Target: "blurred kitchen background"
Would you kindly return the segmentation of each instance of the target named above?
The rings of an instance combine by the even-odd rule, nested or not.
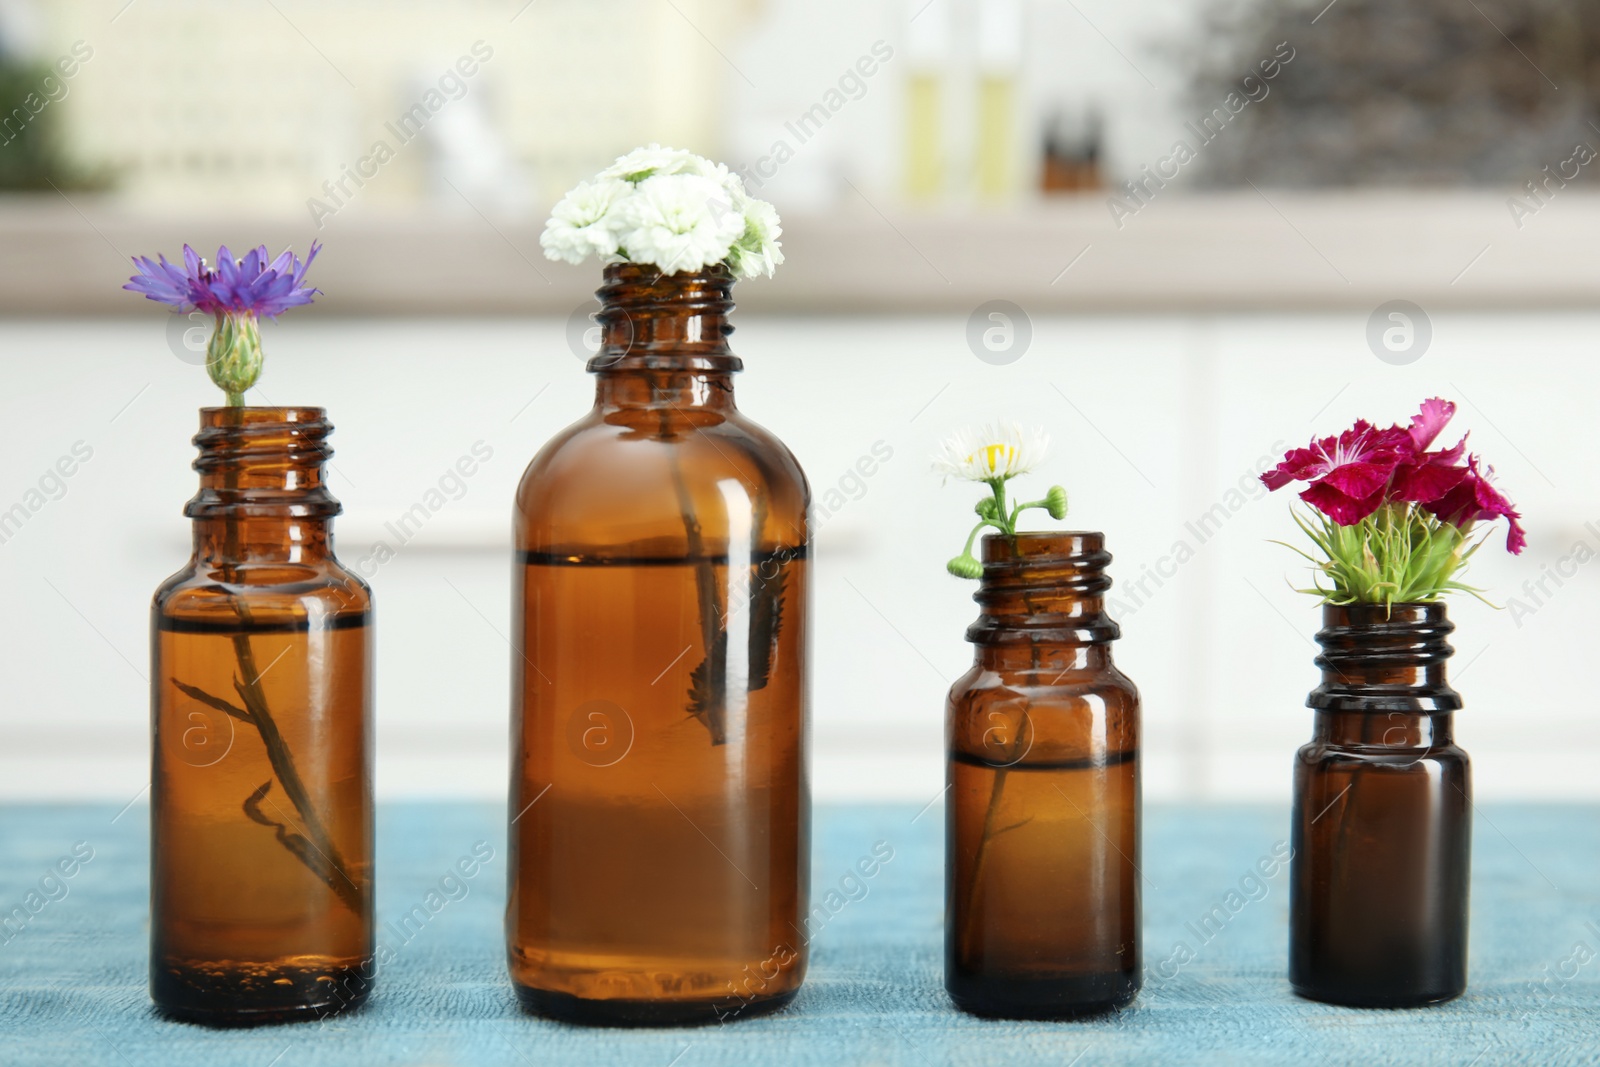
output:
[[[135,799],[147,780],[147,606],[152,589],[187,557],[194,409],[218,400],[202,369],[205,325],[121,292],[133,254],[326,243],[310,277],[327,295],[266,329],[268,361],[255,402],[324,404],[333,418],[340,557],[370,577],[378,600],[378,785],[381,795],[502,795],[506,769],[511,499],[520,472],[544,440],[590,405],[586,358],[598,267],[549,263],[537,246],[544,213],[567,187],[637,144],[655,141],[725,159],[782,212],[788,261],[773,278],[739,284],[740,405],[786,440],[809,472],[817,504],[813,663],[814,779],[819,798],[933,799],[941,789],[943,692],[970,662],[971,586],[942,572],[967,531],[974,491],[933,477],[928,457],[950,428],[1005,415],[1050,429],[1054,452],[1033,484],[1065,483],[1076,525],[1107,531],[1124,634],[1115,655],[1145,694],[1145,795],[1160,800],[1286,799],[1293,751],[1309,737],[1316,613],[1295,555],[1288,497],[1262,495],[1252,478],[1286,448],[1364,418],[1403,422],[1424,396],[1445,395],[1527,518],[1529,551],[1510,558],[1496,529],[1469,573],[1505,611],[1457,597],[1454,679],[1468,701],[1458,725],[1484,798],[1600,797],[1600,727],[1586,682],[1600,601],[1600,485],[1594,441],[1600,321],[1600,9],[1579,0],[1315,0],[240,0],[0,0],[0,574],[5,702],[0,705],[0,797]],[[388,526],[442,486],[448,499],[401,545]],[[463,483],[440,481],[480,441],[493,457]],[[74,449],[92,453],[67,479],[51,472]]]

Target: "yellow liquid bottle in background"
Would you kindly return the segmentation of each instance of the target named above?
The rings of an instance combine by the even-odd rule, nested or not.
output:
[[[906,77],[904,107],[904,194],[909,201],[924,203],[943,198],[948,188],[945,110],[948,106],[945,84],[950,75],[952,48],[950,3],[904,0]]]
[[[1016,134],[1019,106],[1019,76],[1023,62],[1024,10],[1020,0],[980,0],[976,10],[977,85],[973,175],[974,191],[979,200],[991,202],[1010,199],[1018,193],[1019,147]]]
[[[906,86],[906,154],[905,187],[908,198],[917,201],[929,201],[939,198],[944,186],[944,166],[941,130],[941,89],[939,73],[931,71],[912,71]]]
[[[1008,199],[1016,191],[1016,158],[1015,117],[1017,106],[1017,90],[1015,77],[984,74],[979,77],[978,90],[975,182],[978,197],[987,200]]]

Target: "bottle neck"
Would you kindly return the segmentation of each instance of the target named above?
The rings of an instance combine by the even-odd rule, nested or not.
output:
[[[999,534],[984,537],[980,550],[984,570],[974,599],[981,607],[979,618],[968,628],[967,639],[975,644],[975,662],[988,669],[1064,671],[1104,669],[1111,664],[1110,643],[1121,635],[1118,626],[1104,611],[1104,597],[1112,582],[1104,570],[1111,560],[1100,533],[1021,533],[1014,539]]]
[[[659,410],[664,413],[697,411],[730,412],[736,409],[731,373],[660,369],[652,370],[628,369],[597,372],[595,405],[603,412],[646,409]]]
[[[650,265],[624,263],[607,266],[603,285],[596,293],[602,307],[596,318],[602,329],[601,347],[588,366],[597,376],[596,405],[606,411],[645,408],[724,411],[734,408],[732,376],[743,367],[729,347],[732,277],[725,268],[665,275]]]
[[[193,439],[200,452],[193,466],[200,474],[200,488],[184,509],[193,522],[196,561],[222,564],[268,562],[312,563],[331,557],[330,521],[342,508],[325,486],[324,465],[332,453],[325,440],[332,430],[321,408],[227,407],[201,409],[201,430]]]
[[[1066,672],[1086,671],[1091,672],[1105,669],[1112,665],[1110,645],[1074,645],[1041,640],[1018,644],[977,645],[974,655],[975,664],[987,670],[1007,673],[1037,671],[1053,677]]]
[[[1437,749],[1454,743],[1452,713],[1446,710],[1426,713],[1394,711],[1379,713],[1367,711],[1336,711],[1319,709],[1314,718],[1313,737],[1315,742],[1352,748],[1417,749]]]
[[[1446,662],[1454,652],[1446,639],[1454,629],[1441,602],[1393,605],[1392,609],[1379,604],[1324,605],[1323,627],[1316,637],[1322,650],[1314,662],[1322,669],[1322,682],[1311,694],[1307,706],[1328,712],[1379,713],[1419,716],[1460,709],[1462,700],[1446,681]]]

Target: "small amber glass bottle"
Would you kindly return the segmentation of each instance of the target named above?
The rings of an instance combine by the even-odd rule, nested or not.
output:
[[[595,408],[544,446],[525,472],[517,497],[509,899],[506,924],[510,977],[525,1008],[589,1024],[677,1024],[744,1018],[780,1007],[796,994],[805,972],[810,813],[807,763],[808,489],[800,468],[785,446],[735,408],[731,375],[742,367],[727,345],[732,279],[724,269],[666,275],[649,266],[618,264],[607,267],[601,302],[602,349],[588,367],[598,377]]]
[[[1312,999],[1357,1006],[1404,1007],[1450,1000],[1466,989],[1471,805],[1470,764],[1466,753],[1453,742],[1452,716],[1462,702],[1445,678],[1445,662],[1453,652],[1446,639],[1453,629],[1442,603],[1325,605],[1317,660],[1324,678],[1307,702],[1315,710],[1314,739],[1299,750],[1295,771],[1290,910],[1290,980],[1295,992]]]
[[[151,995],[161,1011],[180,1019],[224,1026],[314,1018],[364,1002],[373,978],[370,593],[363,581],[341,567],[332,554],[330,519],[341,510],[322,480],[330,426],[319,408],[203,408],[197,444],[201,488],[184,512],[194,520],[194,554],[188,565],[161,585],[152,604]]]
[[[1112,663],[1110,644],[1120,631],[1104,610],[1109,557],[1100,533],[1027,533],[986,536],[982,543],[983,576],[975,596],[982,613],[966,634],[975,647],[975,664],[951,689],[947,708],[948,766],[946,881],[946,986],[957,1007],[979,1015],[1019,1018],[1062,1018],[1120,1007],[1132,1001],[1141,985],[1139,698],[1135,686]]]

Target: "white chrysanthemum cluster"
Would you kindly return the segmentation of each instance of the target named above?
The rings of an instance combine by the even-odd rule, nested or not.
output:
[[[1028,431],[1008,419],[978,430],[962,429],[943,442],[934,462],[935,471],[945,476],[980,482],[1006,480],[1031,470],[1043,461],[1049,445],[1049,435],[1041,428]]]
[[[737,277],[770,276],[783,259],[779,239],[781,227],[773,205],[747,195],[741,178],[726,167],[692,153],[651,144],[620,157],[590,181],[580,183],[556,205],[540,239],[547,258],[578,264],[593,254],[606,263],[625,262],[653,264],[666,273],[700,270],[724,262]]]

